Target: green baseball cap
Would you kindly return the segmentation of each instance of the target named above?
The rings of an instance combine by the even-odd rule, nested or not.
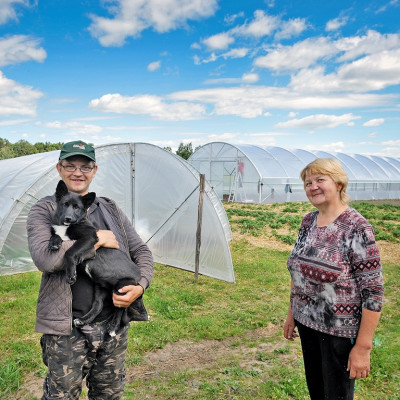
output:
[[[90,145],[84,142],[79,140],[80,141],[74,141],[65,143],[62,148],[60,154],[59,161],[77,155],[84,156],[90,159],[96,163],[95,154],[95,148]]]

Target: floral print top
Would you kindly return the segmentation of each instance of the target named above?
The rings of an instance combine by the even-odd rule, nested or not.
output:
[[[348,207],[337,219],[327,226],[317,227],[316,222],[318,211],[311,212],[303,218],[298,237],[287,263],[292,278],[293,286],[291,293],[291,308],[294,319],[304,325],[315,330],[336,336],[343,337],[356,338],[361,319],[362,308],[378,312],[382,310],[383,294],[383,281],[379,250],[376,244],[373,229],[366,219],[353,208]]]

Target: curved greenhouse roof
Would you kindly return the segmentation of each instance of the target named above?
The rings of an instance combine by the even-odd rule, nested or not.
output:
[[[292,201],[307,201],[299,174],[304,167],[316,158],[336,158],[341,162],[349,178],[349,183],[347,191],[353,200],[388,199],[400,197],[400,159],[356,154],[347,154],[338,152],[332,153],[321,151],[310,151],[299,149],[286,149],[279,147],[262,147],[251,145],[234,145],[222,142],[213,142],[203,146],[194,152],[188,161],[194,167],[201,173],[205,174],[206,178],[220,198],[227,201],[265,203]]]
[[[152,252],[156,262],[191,271],[195,270],[196,239],[199,197],[199,173],[189,163],[172,153],[150,144],[142,143],[123,143],[110,145],[96,146],[96,157],[99,168],[90,188],[100,195],[112,198],[121,207],[131,220],[139,234],[148,245]],[[36,201],[44,196],[54,193],[59,177],[55,166],[58,161],[59,151],[44,153],[0,161],[0,274],[16,273],[35,269],[27,247],[26,228],[26,220],[29,209]],[[199,261],[199,273],[218,279],[234,282],[233,267],[228,243],[231,239],[231,231],[225,211],[220,201],[206,181],[203,200],[201,245]]]

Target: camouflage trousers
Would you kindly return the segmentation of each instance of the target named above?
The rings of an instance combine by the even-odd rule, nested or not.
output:
[[[44,363],[49,369],[43,385],[44,392],[42,400],[62,399],[66,400],[79,399],[82,389],[83,381],[86,377],[86,384],[88,388],[88,399],[93,400],[116,400],[122,397],[126,380],[124,365],[127,347],[128,327],[123,327],[113,338],[107,333],[107,324],[91,324],[78,328],[74,327],[70,336],[50,335],[46,334],[42,336],[41,343]]]

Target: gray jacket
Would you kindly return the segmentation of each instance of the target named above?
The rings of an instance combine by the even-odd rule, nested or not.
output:
[[[28,243],[30,252],[33,260],[38,269],[43,272],[37,304],[35,331],[43,333],[61,335],[69,335],[72,330],[72,294],[70,286],[66,283],[65,272],[63,265],[64,254],[72,245],[74,241],[64,241],[59,251],[53,252],[48,250],[48,245],[51,234],[50,229],[56,205],[55,195],[45,197],[36,203],[29,212],[27,220]],[[147,246],[138,235],[127,217],[117,205],[111,200],[101,197],[96,199],[89,210],[89,216],[99,206],[108,225],[115,235],[121,250],[126,252],[140,268],[142,277],[139,283],[145,290],[150,284],[153,274],[153,260],[151,252]]]

